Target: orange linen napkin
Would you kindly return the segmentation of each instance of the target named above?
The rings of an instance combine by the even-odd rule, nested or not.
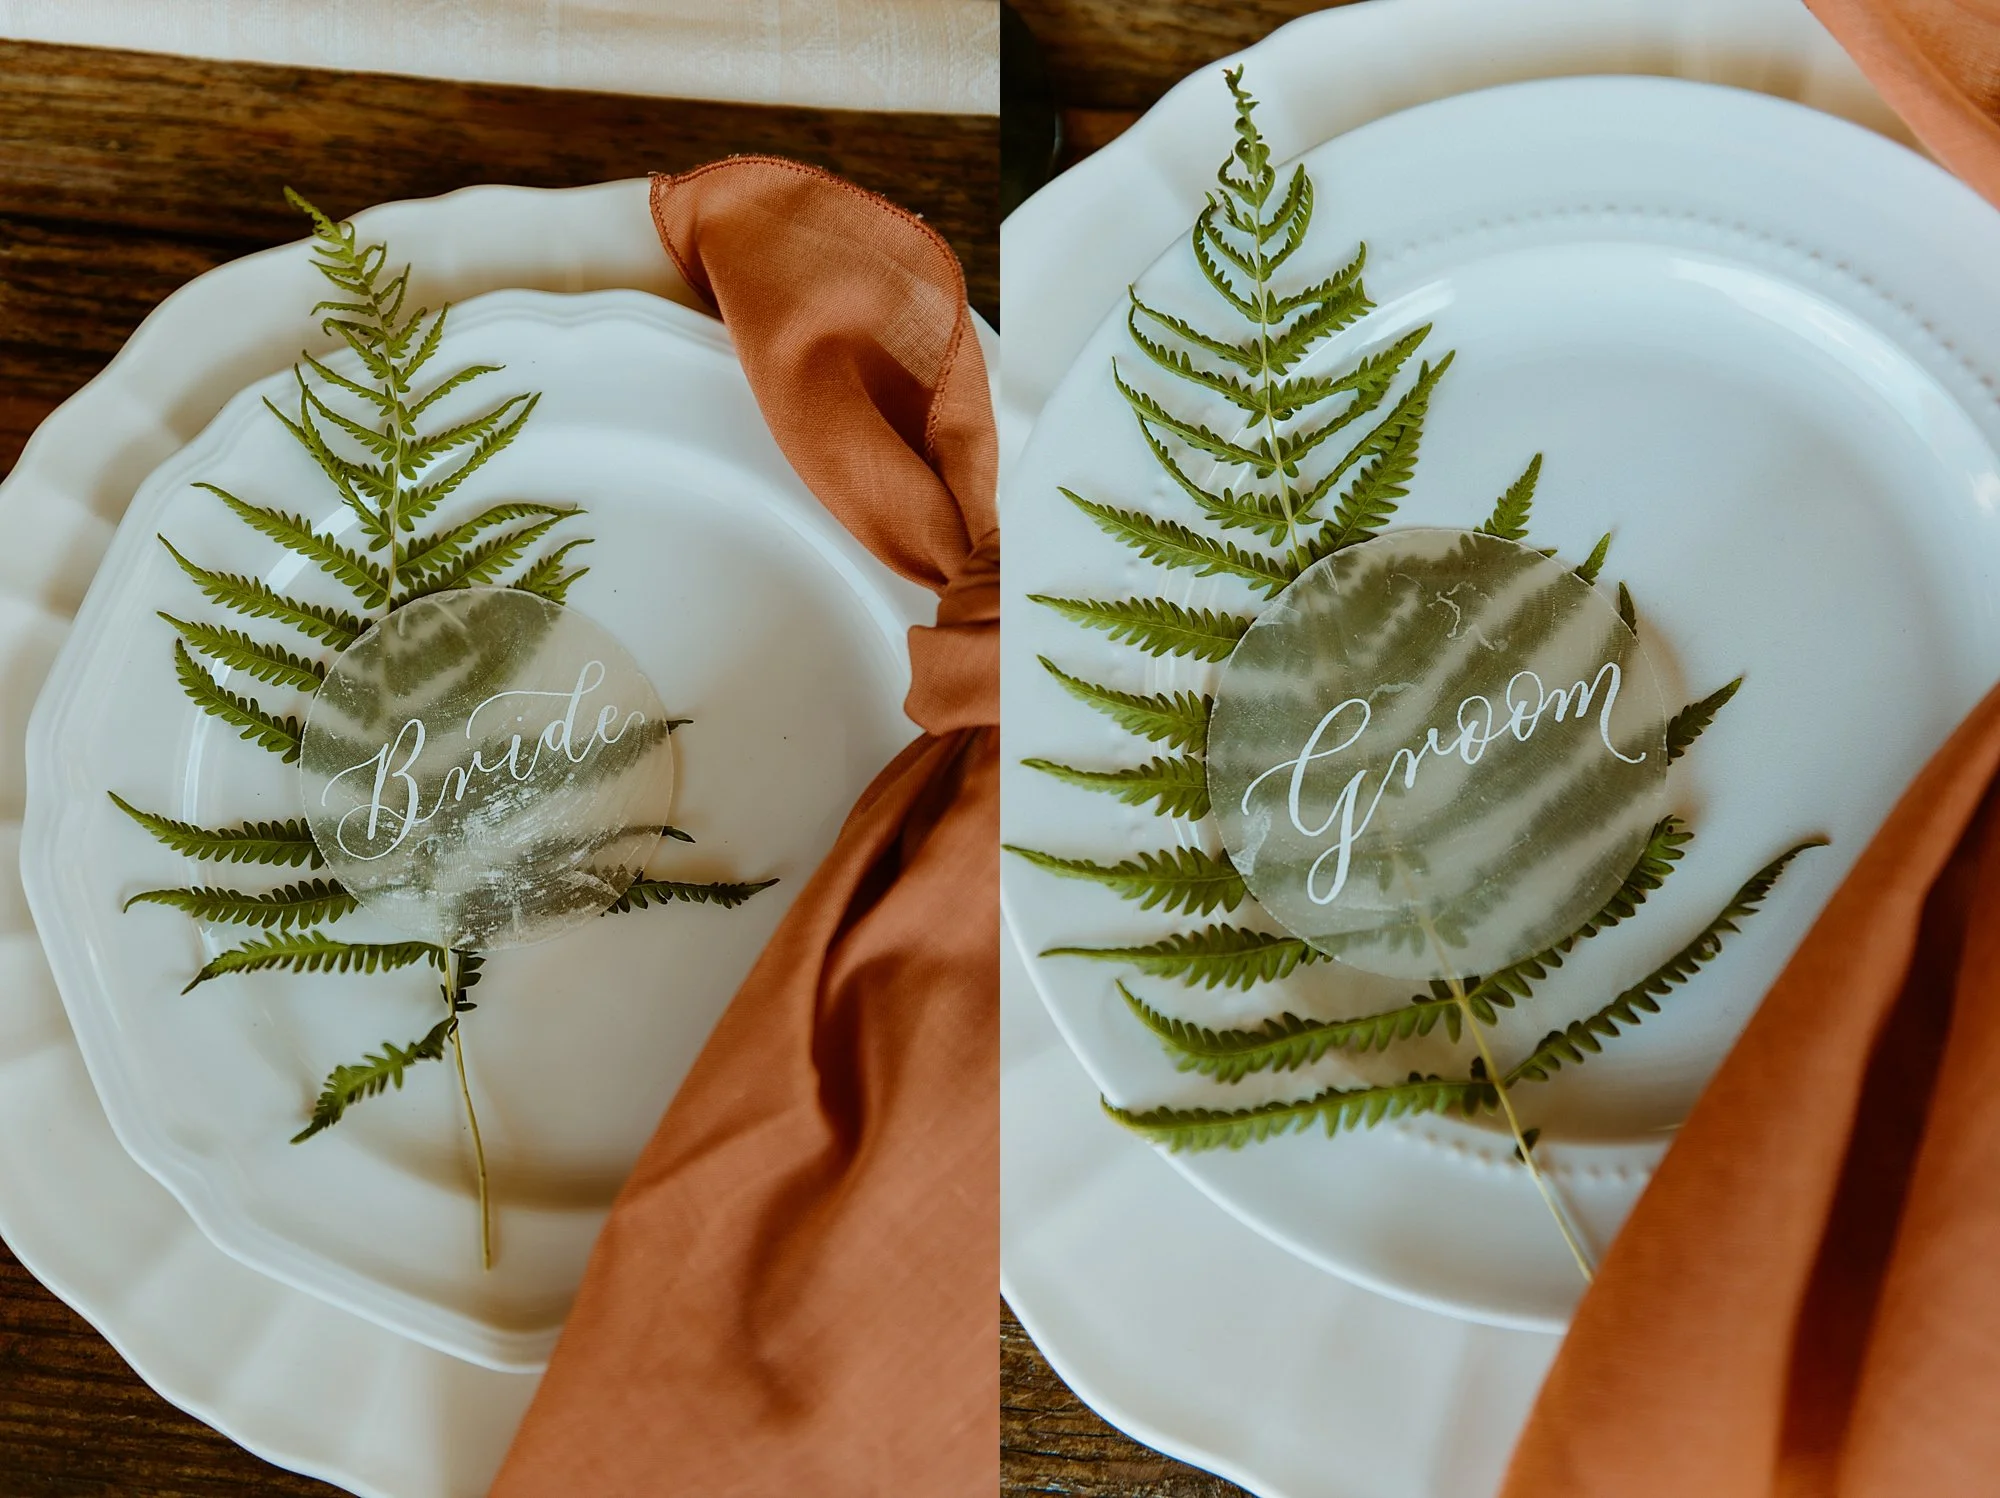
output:
[[[799,474],[831,512],[892,569],[941,593],[937,627],[913,630],[910,714],[927,730],[870,785],[713,1034],[612,1211],[552,1364],[493,1491],[497,1498],[991,1497],[998,1487],[997,1222],[997,446],[985,372],[956,259],[919,219],[834,177],[781,159],[740,158],[653,183],[653,218],[678,267],[725,319],[768,424]]]
[[[1991,784],[2000,760],[2000,689],[1964,723],[1913,785],[1816,925],[1699,1102],[1588,1291],[1514,1455],[1503,1498],[1950,1498],[2000,1492],[2000,799]],[[2000,0],[1807,0],[1933,154],[2000,205]]]
[[[2000,205],[2000,0],[1807,0],[1809,6],[1936,158],[1990,200]]]
[[[1963,1498],[2000,1492],[2000,1003],[2000,794],[1990,788],[2000,761],[2000,689],[1995,689],[1922,772],[1826,909],[1705,1092],[1587,1292],[1513,1458],[1504,1498]]]

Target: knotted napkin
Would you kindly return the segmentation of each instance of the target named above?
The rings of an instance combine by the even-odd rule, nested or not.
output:
[[[997,1489],[998,552],[995,433],[985,369],[954,255],[918,218],[835,177],[788,161],[753,156],[653,181],[652,213],[668,253],[726,323],[767,422],[801,479],[862,543],[894,570],[940,594],[937,626],[912,631],[909,714],[925,731],[869,786],[714,1032],[613,1208],[548,1373],[493,1490],[495,1498],[990,1497]]]
[[[1946,1498],[2000,1491],[2000,1002],[2000,689],[1995,689],[1914,782],[1818,921],[1697,1104],[1584,1298],[1514,1456],[1504,1498]],[[2000,188],[2000,0],[1812,0],[1813,6],[1934,153],[1997,203]]]

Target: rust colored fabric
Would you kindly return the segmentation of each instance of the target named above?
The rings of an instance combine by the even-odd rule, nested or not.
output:
[[[955,258],[919,219],[840,180],[782,159],[740,158],[653,183],[653,215],[669,254],[727,323],[767,421],[796,470],[832,513],[892,569],[940,593],[938,625],[912,632],[911,715],[926,731],[871,784],[716,1029],[614,1207],[549,1371],[492,1492],[499,1498],[848,1498],[854,1495],[990,1498],[998,1487],[997,1228],[997,616],[996,442],[985,371]]]
[[[1807,0],[1808,4],[1937,159],[1996,205],[2000,205],[2000,0]]]
[[[2000,689],[1995,689],[1923,771],[1845,881],[1710,1084],[1587,1292],[1513,1458],[1504,1498],[1943,1498],[2000,1492],[2000,1067],[2000,790]]]

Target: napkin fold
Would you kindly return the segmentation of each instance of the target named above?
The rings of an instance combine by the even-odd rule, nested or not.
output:
[[[940,593],[937,625],[912,631],[909,713],[925,730],[870,785],[715,1030],[613,1208],[546,1378],[492,1491],[496,1498],[926,1494],[926,1498],[991,1498],[998,1485],[998,1039],[998,549],[995,433],[986,374],[957,261],[917,217],[815,168],[752,156],[653,181],[652,211],[667,252],[727,324],[767,422],[801,478],[862,543],[898,573]]]
[[[2000,1103],[2000,790],[2000,689],[1995,689],[1920,774],[1821,916],[1704,1093],[1586,1293],[1513,1458],[1504,1498],[1951,1498],[1997,1491],[2000,1469]]]
[[[1937,159],[1991,201],[2000,205],[2000,0],[1805,0],[1808,5]]]

